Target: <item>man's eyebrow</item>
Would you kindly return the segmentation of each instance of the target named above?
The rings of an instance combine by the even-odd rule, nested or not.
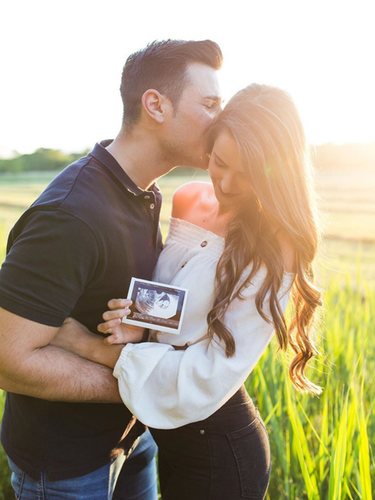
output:
[[[209,95],[204,97],[206,99],[212,100],[216,102],[220,103],[222,102],[222,98],[220,96],[214,95]]]

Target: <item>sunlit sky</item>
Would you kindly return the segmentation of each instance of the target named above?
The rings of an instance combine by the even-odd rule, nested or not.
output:
[[[373,1],[357,0],[255,0],[225,2],[208,0],[86,0],[0,0],[0,156],[31,152],[40,147],[56,148],[69,152],[90,148],[96,141],[116,135],[121,123],[121,101],[118,90],[122,67],[128,55],[153,40],[170,38],[199,39],[210,38],[220,43],[225,61],[220,77],[223,97],[226,101],[235,91],[252,82],[273,84],[288,90],[295,100],[302,116],[310,143],[375,141],[375,76],[374,67],[375,39]]]

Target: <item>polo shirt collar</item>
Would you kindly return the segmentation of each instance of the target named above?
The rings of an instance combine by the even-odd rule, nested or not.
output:
[[[111,171],[112,173],[123,186],[131,193],[136,196],[144,195],[146,191],[137,186],[121,167],[117,161],[109,152],[106,148],[112,141],[112,139],[108,140],[104,140],[96,144],[90,154]],[[160,191],[157,185],[153,184],[148,191],[153,191],[159,198]]]

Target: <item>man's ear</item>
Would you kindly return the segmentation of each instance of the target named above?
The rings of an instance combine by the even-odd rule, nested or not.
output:
[[[167,98],[154,89],[149,89],[144,92],[141,99],[143,108],[150,118],[161,124],[165,121],[166,116],[172,105],[168,98]]]

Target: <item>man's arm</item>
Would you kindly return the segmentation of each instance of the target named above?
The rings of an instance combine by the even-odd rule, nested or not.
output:
[[[0,308],[0,387],[7,391],[53,401],[116,403],[121,401],[118,390],[117,382],[109,368],[91,362],[53,345],[49,345],[60,328],[48,326],[23,318],[4,309]]]

